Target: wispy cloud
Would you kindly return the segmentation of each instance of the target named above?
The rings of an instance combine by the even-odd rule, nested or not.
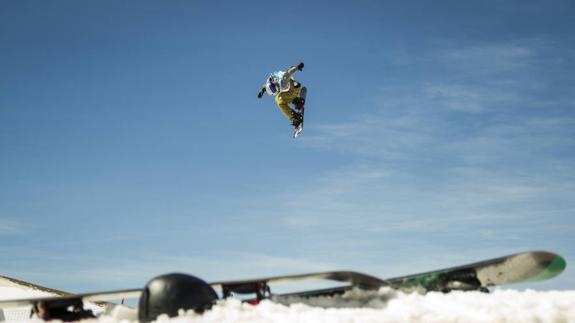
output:
[[[474,45],[464,48],[453,48],[449,45],[427,54],[423,60],[425,64],[432,64],[436,73],[419,82],[388,84],[381,87],[370,112],[341,123],[320,125],[309,132],[316,131],[306,143],[317,148],[346,151],[387,160],[409,160],[434,158],[459,155],[468,160],[470,156],[491,158],[503,155],[510,157],[513,153],[520,157],[546,148],[559,149],[573,145],[575,116],[573,108],[575,94],[558,92],[553,85],[559,82],[549,71],[561,72],[565,68],[560,59],[553,59],[551,45],[541,39],[510,44],[494,44]],[[421,63],[422,57],[416,57],[414,61]]]
[[[512,43],[487,43],[455,48],[446,43],[449,48],[441,49],[431,54],[433,59],[442,61],[442,63],[448,63],[458,68],[472,72],[473,75],[478,75],[482,76],[489,75],[497,75],[512,71],[512,72],[523,69],[531,65],[537,58],[537,51],[543,47],[544,43],[540,40],[529,40],[530,44]]]
[[[312,183],[307,183],[306,188],[283,195],[285,202],[283,206],[285,210],[295,210],[285,216],[286,225],[307,230],[311,228],[344,228],[343,231],[380,232],[402,232],[406,233],[423,232],[433,232],[442,228],[467,227],[474,223],[510,223],[536,211],[542,212],[549,210],[554,199],[568,200],[570,193],[575,186],[569,181],[541,176],[526,177],[522,175],[506,174],[481,168],[454,168],[446,170],[439,170],[440,176],[425,176],[420,178],[416,175],[405,174],[399,171],[383,171],[385,166],[374,165],[373,168],[351,166],[346,170],[325,173],[324,177]]]
[[[18,233],[22,231],[22,225],[18,221],[7,219],[0,219],[0,235],[13,234],[14,234]]]

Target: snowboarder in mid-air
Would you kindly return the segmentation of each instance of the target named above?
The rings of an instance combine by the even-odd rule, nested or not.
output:
[[[261,98],[265,92],[274,97],[277,104],[283,114],[288,118],[295,129],[294,138],[298,136],[301,133],[303,125],[303,112],[305,101],[305,97],[307,89],[300,83],[293,78],[293,74],[297,71],[302,71],[304,66],[304,62],[302,62],[294,66],[289,67],[286,71],[277,71],[270,74],[267,79],[265,84],[258,93],[258,98]],[[294,105],[295,109],[290,108],[290,104]]]

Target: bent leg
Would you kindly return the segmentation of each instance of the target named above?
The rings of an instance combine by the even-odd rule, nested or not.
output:
[[[276,103],[280,109],[283,114],[293,123],[301,118],[297,113],[293,111],[289,105],[298,96],[300,92],[300,88],[292,88],[289,92],[280,93],[275,99]]]
[[[295,105],[295,110],[300,113],[301,113],[303,109],[305,104],[305,100],[307,91],[307,88],[306,87],[302,87],[300,91],[298,96],[295,98],[294,98],[292,103]]]
[[[293,122],[296,117],[294,112],[290,107],[288,104],[282,103],[283,104],[278,104],[278,106],[281,111],[289,120]]]

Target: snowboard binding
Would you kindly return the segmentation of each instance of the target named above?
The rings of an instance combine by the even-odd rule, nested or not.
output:
[[[300,97],[296,97],[293,101],[293,103],[297,112],[301,113],[304,108],[305,102],[305,98]]]

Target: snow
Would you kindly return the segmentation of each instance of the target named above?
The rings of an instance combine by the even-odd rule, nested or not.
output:
[[[53,294],[29,288],[25,288],[8,280],[4,279],[0,277],[0,300],[17,299],[35,297],[49,296],[53,296]],[[5,320],[9,321],[16,320],[16,321],[25,320],[29,318],[29,308],[14,308],[10,309],[0,309],[0,321]]]
[[[276,301],[267,300],[256,306],[243,303],[235,299],[221,300],[209,311],[200,316],[192,311],[181,311],[177,318],[159,317],[158,322],[200,323],[219,322],[233,323],[246,322],[254,323],[263,322],[378,322],[547,322],[575,322],[575,291],[546,291],[498,289],[489,294],[476,292],[429,293],[425,295],[415,294],[406,294],[388,289],[383,289],[377,292],[366,292],[355,290],[341,296],[317,298],[312,301],[306,300],[304,305],[302,299],[294,298],[288,300]],[[83,322],[128,322],[137,320],[136,311],[123,307],[117,307],[111,312],[93,320],[87,320]],[[7,290],[0,285],[0,299],[12,298],[16,294],[6,295]]]

